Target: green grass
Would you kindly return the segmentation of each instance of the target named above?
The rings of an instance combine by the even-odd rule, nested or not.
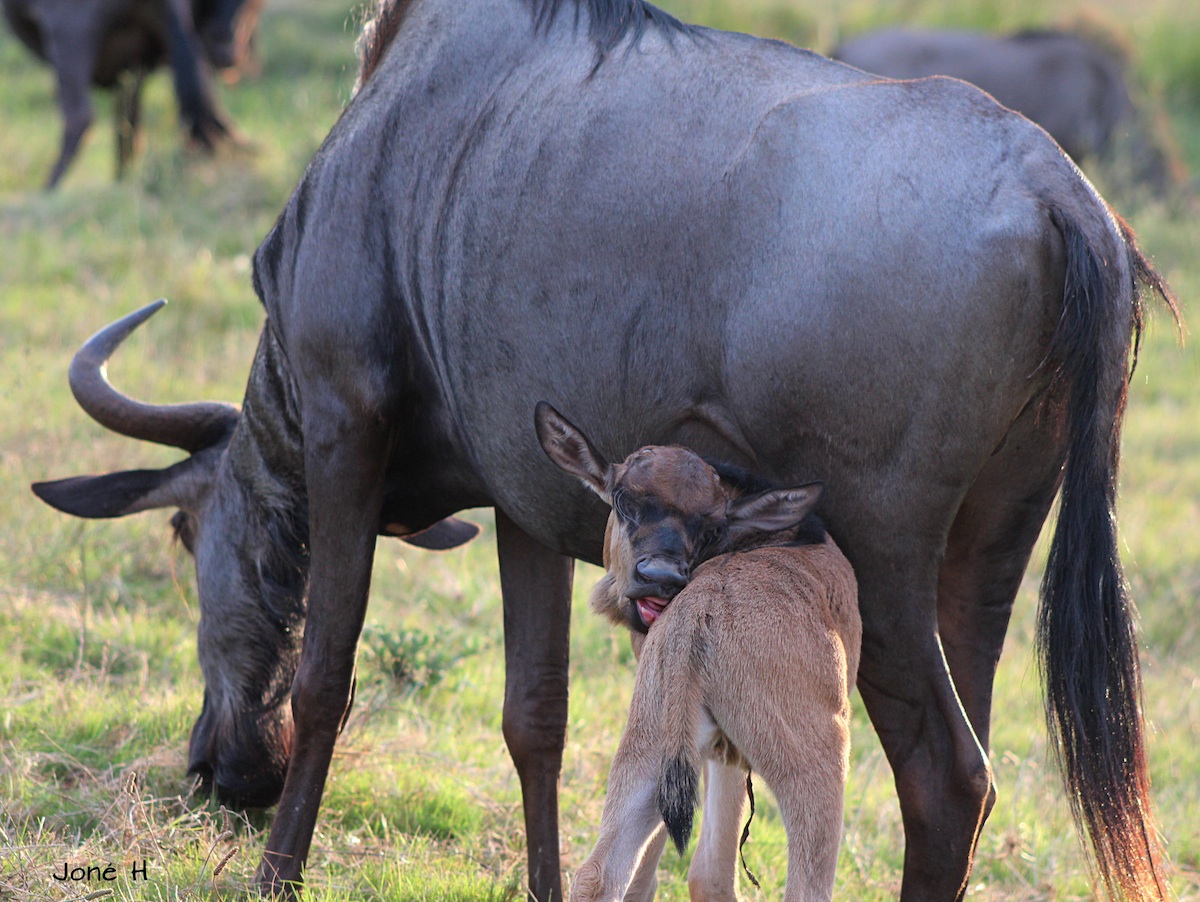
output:
[[[0,527],[0,900],[64,899],[110,888],[117,899],[235,899],[249,887],[270,818],[235,816],[191,795],[185,744],[203,692],[195,654],[196,596],[190,561],[170,540],[164,511],[113,522],[81,522],[55,513],[32,498],[27,485],[36,479],[171,462],[178,453],[111,437],[79,412],[66,388],[65,365],[81,338],[118,315],[162,295],[172,304],[131,340],[110,370],[116,384],[152,400],[239,399],[262,317],[248,280],[250,256],[351,91],[356,11],[313,0],[272,0],[262,24],[263,72],[219,93],[246,144],[209,160],[182,149],[167,78],[157,75],[147,89],[144,150],[124,184],[113,184],[107,99],[98,97],[97,127],[58,194],[38,191],[57,149],[52,79],[4,31],[0,42]],[[521,898],[525,854],[519,787],[500,734],[504,658],[491,516],[477,512],[484,534],[465,550],[433,555],[387,541],[380,543],[358,701],[336,755],[308,871],[310,900],[509,900]],[[1121,525],[1130,579],[1141,610],[1150,751],[1157,808],[1176,868],[1172,885],[1181,899],[1200,899],[1200,479],[1200,354],[1180,345],[1168,317],[1158,315],[1142,351],[1125,432]],[[1046,745],[1031,640],[1039,553],[1021,596],[999,673],[992,754],[1001,796],[982,838],[969,896],[985,900],[1089,899],[1085,865]],[[562,792],[563,861],[568,879],[594,843],[607,774],[631,690],[633,662],[626,639],[587,613],[583,600],[598,571],[580,566],[572,628],[572,697]],[[867,0],[673,0],[667,7],[686,18],[828,48],[842,36],[889,21],[1004,28],[1058,22],[1076,11],[1069,0],[905,0],[900,4]],[[1200,167],[1200,11],[1188,0],[1107,0],[1096,5],[1103,21],[1131,36],[1138,80],[1163,109],[1194,172]],[[837,896],[858,901],[896,897],[904,840],[888,768],[858,700]],[[1200,228],[1193,217],[1148,202],[1133,209],[1132,223],[1186,305],[1200,292]],[[764,883],[758,894],[742,883],[746,899],[780,898],[786,842],[771,794],[762,786],[746,860]],[[123,879],[64,888],[50,876],[64,864],[115,864]],[[684,900],[686,863],[670,853],[662,863],[660,899]],[[127,868],[144,859],[149,880],[132,882]]]

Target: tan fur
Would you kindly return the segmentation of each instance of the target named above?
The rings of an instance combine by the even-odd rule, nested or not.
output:
[[[689,449],[671,446],[650,446],[633,453],[623,463],[612,466],[608,476],[610,490],[618,485],[635,497],[653,496],[659,499],[669,498],[670,507],[677,515],[691,514],[715,521],[724,516],[730,497],[714,471]],[[594,587],[589,604],[591,610],[619,625],[627,625],[630,605],[628,580],[637,559],[632,536],[620,528],[616,516],[610,516],[606,527],[603,550],[603,563],[607,572]]]
[[[546,402],[539,402],[534,412],[539,441],[549,459],[612,505],[602,553],[606,572],[591,596],[592,609],[631,630],[639,664],[628,721],[611,769],[598,844],[574,877],[574,902],[651,902],[656,887],[655,870],[669,833],[682,852],[691,831],[701,768],[707,758],[706,817],[688,881],[692,900],[735,902],[736,860],[748,767],[762,775],[777,797],[790,840],[786,902],[832,898],[849,746],[849,691],[857,676],[862,630],[855,577],[847,560],[811,514],[822,492],[815,482],[789,488],[761,487],[751,475],[725,470],[726,481],[698,455],[682,447],[648,445],[615,466],[608,464],[586,436]]]
[[[842,823],[842,798],[849,753],[849,692],[857,672],[861,633],[854,571],[831,539],[820,545],[765,547],[717,557],[697,569],[691,581],[649,631],[642,649],[628,724],[613,763],[597,847],[576,875],[572,899],[576,902],[614,902],[625,899],[632,880],[650,886],[666,833],[654,800],[662,760],[682,751],[697,765],[708,757],[706,807],[702,836],[688,876],[692,900],[734,900],[737,846],[745,800],[745,765],[749,765],[775,792],[790,837],[786,900],[831,899]],[[619,560],[620,540],[612,517],[609,532],[610,573]],[[617,601],[610,584],[593,594],[593,607],[606,608]]]

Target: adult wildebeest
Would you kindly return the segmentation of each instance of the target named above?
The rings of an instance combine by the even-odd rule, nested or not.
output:
[[[606,572],[591,594],[590,608],[632,631],[639,662],[628,721],[612,764],[598,842],[575,876],[572,902],[609,902],[654,898],[655,872],[668,832],[682,856],[686,848],[698,799],[701,758],[707,765],[703,830],[687,878],[693,900],[735,900],[738,838],[752,767],[774,789],[789,838],[785,902],[829,900],[834,889],[849,749],[850,690],[856,678],[862,627],[853,570],[812,511],[821,494],[820,484],[781,488],[705,460],[686,448],[649,446],[636,451],[619,464],[609,464],[581,431],[543,401],[534,414],[540,443],[550,459],[612,506],[605,528],[603,559]]]
[[[851,38],[831,52],[833,58],[886,77],[904,79],[941,75],[964,79],[990,93],[996,100],[1042,126],[1074,160],[1109,159],[1118,147],[1129,154],[1135,177],[1161,191],[1183,178],[1179,165],[1155,139],[1149,119],[1135,106],[1126,80],[1124,60],[1118,51],[1080,35],[1057,30],[1030,30],[1007,35],[992,35],[970,31],[889,28]]]
[[[503,730],[524,790],[531,894],[560,899],[556,792],[566,725],[568,622],[573,557],[599,561],[605,509],[540,457],[529,425],[532,400],[544,397],[590,424],[595,445],[612,458],[646,444],[681,444],[784,483],[825,482],[821,514],[858,575],[865,634],[858,686],[893,768],[906,831],[904,898],[954,898],[963,892],[979,830],[996,797],[987,752],[993,675],[1015,595],[1035,539],[1061,485],[1061,510],[1045,578],[1038,646],[1072,807],[1092,840],[1103,881],[1136,897],[1165,893],[1143,749],[1137,653],[1116,542],[1114,513],[1119,433],[1132,340],[1140,325],[1139,283],[1167,292],[1125,227],[1044,132],[960,80],[885,81],[785,44],[684,26],[639,0],[390,0],[368,32],[360,86],[255,255],[254,283],[267,315],[242,406],[157,407],[132,401],[107,385],[100,364],[153,307],[117,322],[86,345],[71,368],[77,399],[98,422],[128,436],[179,446],[192,456],[163,471],[135,471],[38,484],[40,497],[73,515],[110,518],[153,507],[180,507],[176,526],[195,554],[200,598],[199,651],[207,695],[191,739],[191,766],[228,799],[267,803],[283,792],[258,879],[264,892],[300,881],[336,736],[346,712],[377,535],[414,533],[467,506],[495,507],[507,658]]]
[[[58,102],[65,122],[60,153],[45,187],[54,188],[72,162],[93,119],[90,86],[116,89],[115,111],[118,179],[133,155],[140,118],[140,94],[145,75],[166,61],[170,64],[181,115],[191,140],[208,150],[230,135],[229,126],[216,107],[209,80],[209,65],[222,69],[236,65],[245,52],[263,0],[3,0],[4,15],[21,42],[56,71]]]

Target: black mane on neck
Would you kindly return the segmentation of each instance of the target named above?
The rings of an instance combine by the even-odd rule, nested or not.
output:
[[[584,11],[588,15],[590,36],[602,54],[612,49],[630,34],[635,43],[649,25],[671,32],[684,32],[689,28],[672,16],[642,0],[527,0],[533,11],[536,24],[540,28],[549,27],[566,6],[570,8],[567,14],[577,17]]]

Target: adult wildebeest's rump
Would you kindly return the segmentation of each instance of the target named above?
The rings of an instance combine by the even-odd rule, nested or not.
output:
[[[192,141],[207,150],[229,135],[229,127],[216,107],[209,80],[209,67],[226,68],[237,65],[256,23],[263,0],[2,0],[5,16],[16,35],[35,54],[48,62],[56,73],[58,102],[64,119],[63,144],[46,186],[53,189],[69,167],[93,118],[90,87],[116,88],[117,175],[121,175],[133,153],[140,116],[140,94],[145,75],[166,61],[171,66],[180,113]]]
[[[1004,36],[953,30],[914,30],[897,28],[875,31],[849,40],[832,51],[831,57],[885,77],[907,79],[938,75],[960,78],[984,89],[1005,106],[1018,111],[1046,129],[1075,161],[1109,158],[1118,145],[1129,154],[1134,176],[1160,190],[1183,178],[1179,166],[1154,137],[1150,121],[1134,104],[1125,76],[1124,60],[1116,48],[1105,47],[1083,36],[1056,30],[1031,30]]]
[[[987,754],[992,680],[1014,598],[1036,536],[1061,485],[1061,513],[1045,581],[1039,645],[1071,799],[1094,844],[1104,881],[1139,897],[1164,891],[1142,748],[1138,664],[1112,520],[1119,433],[1132,337],[1140,320],[1137,281],[1165,290],[1124,227],[1045,133],[960,80],[884,81],[785,44],[682,26],[638,0],[393,0],[369,32],[360,89],[315,157],[255,259],[255,285],[268,313],[242,405],[160,408],[129,401],[106,384],[99,364],[154,307],[117,322],[84,346],[71,371],[80,404],[109,429],[190,451],[177,466],[39,484],[39,496],[76,516],[105,517],[177,505],[176,527],[197,560],[205,705],[191,737],[191,766],[229,800],[280,803],[258,880],[269,891],[301,878],[336,735],[347,707],[377,534],[412,534],[468,506],[495,506],[507,657],[504,730],[524,791],[532,895],[560,899],[556,789],[565,732],[571,556],[598,561],[606,510],[539,457],[531,422],[537,398],[568,409],[610,459],[649,443],[678,443],[793,485],[820,478],[828,488],[821,513],[858,574],[865,627],[859,687],[893,768],[906,827],[905,899],[961,896],[980,826],[995,798]]]

